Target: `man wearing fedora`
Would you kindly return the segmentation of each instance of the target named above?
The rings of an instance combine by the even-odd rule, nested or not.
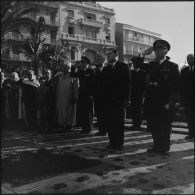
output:
[[[170,49],[170,45],[167,41],[163,40],[156,40],[153,45],[153,46],[144,51],[142,54],[137,57],[132,58],[132,62],[138,67],[142,68],[147,71],[148,77],[148,85],[144,105],[144,112],[146,119],[147,123],[147,127],[151,132],[153,140],[153,147],[146,152],[156,153],[164,155],[168,153],[170,149],[170,141],[171,125],[175,103],[177,92],[178,94],[179,80],[179,70],[178,65],[170,61],[170,58],[166,55]],[[148,63],[144,63],[144,56],[149,55],[154,51],[155,55],[155,59]]]

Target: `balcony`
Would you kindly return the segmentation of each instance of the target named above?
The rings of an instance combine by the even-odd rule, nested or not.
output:
[[[61,39],[68,40],[73,40],[77,41],[90,43],[101,44],[106,45],[115,46],[115,42],[113,41],[101,39],[93,38],[80,35],[76,34],[73,34],[63,33],[61,35]]]
[[[103,23],[97,20],[88,19],[84,18],[82,18],[78,20],[78,23],[82,24],[80,25],[88,26],[92,27],[101,28],[103,27]]]
[[[31,35],[27,33],[20,33],[23,35],[23,39],[18,33],[12,32],[10,32],[5,35],[5,39],[10,40],[23,41],[31,37]]]
[[[75,24],[76,24],[76,22],[75,17],[72,17],[68,16],[67,19],[68,23]]]
[[[110,24],[104,24],[104,29],[109,31],[113,30],[112,29]]]
[[[44,16],[46,15],[43,16],[45,20],[45,25],[49,26],[50,27],[59,27],[59,25],[60,27],[59,22],[57,22],[54,18],[52,21],[51,16]],[[37,22],[40,16],[37,16],[36,19]]]

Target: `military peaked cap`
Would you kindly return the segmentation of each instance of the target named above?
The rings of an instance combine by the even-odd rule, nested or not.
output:
[[[156,40],[153,44],[154,51],[157,46],[158,48],[158,45],[162,45],[168,49],[169,52],[171,46],[170,45],[167,41],[163,40]]]

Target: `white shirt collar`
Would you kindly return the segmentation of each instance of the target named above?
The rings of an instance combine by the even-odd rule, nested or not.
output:
[[[162,59],[159,61],[159,64],[162,64],[166,59],[166,57]]]
[[[194,66],[189,66],[189,70],[192,71],[194,70]]]
[[[117,59],[113,64],[113,68],[115,65],[118,61]]]

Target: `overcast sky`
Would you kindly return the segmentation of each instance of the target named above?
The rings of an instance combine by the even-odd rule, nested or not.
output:
[[[150,31],[161,34],[161,38],[167,40],[171,45],[171,49],[168,54],[172,61],[176,62],[180,67],[185,64],[186,57],[188,53],[194,53],[194,2],[190,1],[160,2],[131,2],[125,1],[123,2],[96,2],[105,7],[113,8],[116,14],[116,22],[132,25]]]

